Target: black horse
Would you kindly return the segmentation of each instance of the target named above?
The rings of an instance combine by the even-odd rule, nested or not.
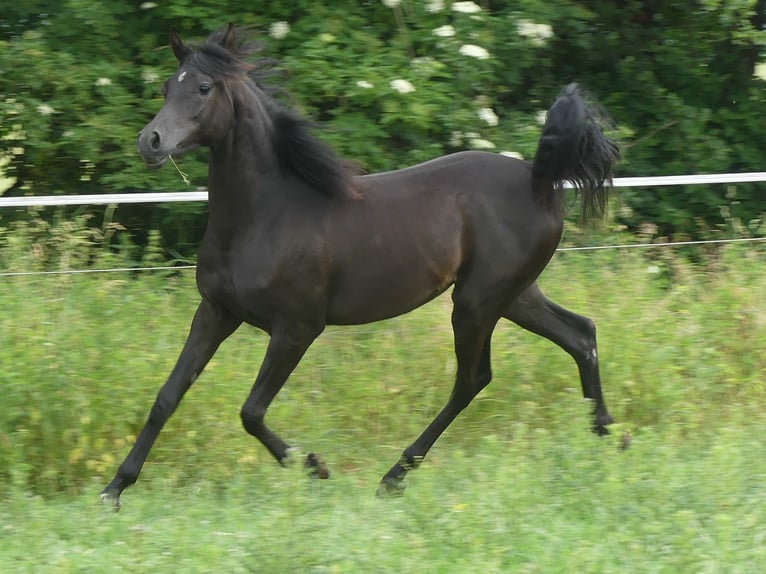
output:
[[[331,149],[310,134],[310,123],[279,103],[264,84],[265,67],[250,62],[255,46],[238,40],[236,30],[229,24],[193,50],[171,30],[170,44],[181,67],[164,85],[165,105],[139,135],[138,148],[147,165],[156,166],[199,145],[209,147],[209,223],[198,254],[197,285],[202,297],[181,355],[156,400],[136,443],[101,497],[119,506],[120,493],[134,483],[160,430],[221,343],[245,321],[270,334],[269,346],[253,387],[241,411],[242,424],[281,464],[288,460],[289,446],[263,422],[267,409],[312,342],[328,324],[345,325],[372,322],[403,314],[429,301],[454,285],[452,321],[457,367],[454,389],[445,407],[381,480],[380,492],[403,490],[402,478],[419,464],[441,433],[491,379],[490,341],[496,323],[503,317],[558,344],[574,358],[579,368],[584,396],[594,400],[594,430],[603,435],[612,420],[602,398],[593,321],[565,310],[546,298],[535,283],[560,241],[565,180],[571,181],[580,193],[585,215],[603,215],[613,163],[620,157],[617,145],[602,133],[600,111],[586,103],[576,85],[569,85],[549,110],[533,163],[484,152],[460,152],[397,171],[358,177]]]

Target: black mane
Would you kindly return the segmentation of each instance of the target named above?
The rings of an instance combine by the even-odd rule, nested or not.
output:
[[[268,84],[266,80],[278,73],[275,59],[254,57],[264,48],[261,43],[246,40],[239,40],[237,31],[225,27],[210,35],[199,47],[189,52],[183,64],[192,65],[213,78],[242,78],[258,97],[267,97],[270,105],[265,106],[271,115],[274,128],[271,142],[281,169],[298,177],[323,194],[335,198],[357,198],[361,195],[351,179],[356,173],[351,163],[339,157],[333,148],[312,134],[313,123],[284,105],[275,95],[289,95],[284,89]]]

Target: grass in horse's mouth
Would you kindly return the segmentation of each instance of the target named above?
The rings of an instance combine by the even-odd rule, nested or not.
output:
[[[180,175],[187,187],[189,187],[191,182],[189,177],[188,174],[181,170],[176,163],[172,155],[168,155],[168,158],[171,162]]]

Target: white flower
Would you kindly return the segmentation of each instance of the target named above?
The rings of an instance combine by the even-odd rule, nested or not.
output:
[[[416,90],[412,83],[407,80],[403,79],[395,79],[390,82],[390,87],[394,90],[402,94],[410,93],[416,91]]]
[[[464,13],[477,13],[482,11],[481,7],[473,2],[469,1],[458,1],[452,3],[452,10],[457,12]]]
[[[450,138],[449,142],[450,146],[454,147],[458,147],[462,145],[463,141],[463,134],[459,131],[453,131]]]
[[[426,9],[429,13],[434,13],[439,12],[444,9],[444,0],[433,0],[427,4]]]
[[[141,74],[142,80],[146,83],[154,83],[160,80],[159,74],[152,70],[144,70]]]
[[[541,125],[544,125],[547,118],[547,111],[545,110],[541,110],[536,113],[535,118],[537,123]]]
[[[455,30],[453,26],[449,25],[443,25],[433,30],[432,33],[437,36],[442,37],[453,37],[455,34]]]
[[[53,114],[56,110],[51,106],[47,104],[41,104],[37,106],[37,110],[40,115],[47,116]]]
[[[435,59],[429,56],[424,56],[422,57],[416,57],[411,60],[411,65],[418,67],[426,67],[430,68],[435,66],[438,63]]]
[[[471,44],[465,44],[460,47],[459,52],[462,55],[484,60],[489,58],[490,56],[489,52],[483,47]]]
[[[517,22],[517,28],[520,35],[530,38],[534,45],[541,46],[545,44],[546,40],[553,36],[553,30],[551,26],[546,24],[538,24],[530,20],[522,19]]]
[[[153,2],[143,2],[140,6],[141,11],[142,10],[148,10],[157,7],[157,3]]]
[[[366,89],[370,89],[374,87],[372,83],[369,82],[364,80],[360,80],[356,82],[356,86],[360,88]]]
[[[495,113],[492,108],[487,107],[483,107],[478,110],[477,114],[479,118],[485,122],[490,126],[497,126],[499,122],[499,118]]]
[[[416,57],[411,60],[411,65],[413,69],[418,75],[420,77],[429,77],[436,73],[439,70],[444,68],[444,65],[433,58],[428,56]]]
[[[499,153],[504,156],[521,160],[524,160],[523,155],[518,152],[508,151],[503,151]]]
[[[96,86],[102,87],[111,85],[112,82],[110,78],[105,77],[101,77],[96,80],[95,83]]]
[[[651,265],[647,267],[646,272],[649,274],[657,274],[661,271],[659,267],[655,265]]]
[[[393,9],[399,6],[401,2],[401,0],[381,0],[384,5],[389,8]]]
[[[488,140],[481,138],[474,138],[470,140],[470,145],[475,149],[493,149],[496,147],[495,144]]]
[[[754,76],[762,80],[766,80],[766,62],[761,62],[756,64],[754,70]]]
[[[278,40],[282,39],[286,37],[290,31],[290,26],[288,22],[284,21],[279,21],[271,24],[269,28],[269,35],[273,38]]]

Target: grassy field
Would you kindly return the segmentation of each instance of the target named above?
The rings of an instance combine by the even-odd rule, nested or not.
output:
[[[123,510],[116,515],[99,506],[98,495],[129,448],[181,346],[197,299],[192,272],[171,276],[123,274],[0,278],[0,389],[0,561],[4,572],[392,572],[762,572],[766,567],[766,268],[766,249],[729,245],[693,265],[672,251],[567,253],[556,257],[540,282],[549,297],[597,321],[605,396],[618,423],[605,440],[592,436],[574,362],[556,347],[509,324],[499,326],[493,341],[495,380],[444,434],[420,469],[408,477],[405,497],[383,500],[373,497],[379,478],[446,401],[454,372],[447,297],[405,317],[374,325],[328,330],[310,351],[270,410],[270,425],[305,452],[315,449],[328,461],[333,476],[327,481],[310,481],[301,468],[281,469],[241,428],[238,416],[265,348],[266,336],[245,327],[225,343],[162,433],[138,483],[123,495]],[[617,448],[626,429],[634,436],[628,451]]]

